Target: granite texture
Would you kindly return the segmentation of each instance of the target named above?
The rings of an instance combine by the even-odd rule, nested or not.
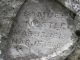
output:
[[[76,14],[74,21],[75,20],[76,29],[79,30],[80,30],[80,0],[58,0],[58,2],[59,2],[67,8]],[[75,51],[70,55],[69,56],[66,60],[80,60],[80,38],[79,38],[75,46]],[[79,35],[78,37],[80,37]]]
[[[6,38],[10,30],[12,24],[19,9],[24,2],[24,0],[0,0],[0,47],[1,51],[4,47],[4,45],[7,43],[3,43],[3,38],[2,40],[3,37]],[[4,56],[0,55],[0,60],[4,60],[3,59],[2,57]],[[4,41],[5,41],[5,40],[4,39]],[[2,52],[1,53],[2,55]]]
[[[1,0],[0,3],[0,37],[5,38],[7,38],[11,27],[12,30],[11,26],[13,22],[15,19],[17,13],[20,9],[21,6],[22,8],[22,4],[25,3],[24,0]],[[60,2],[62,6],[63,4],[63,7],[65,6],[66,7],[65,9],[64,7],[62,11],[64,10],[65,12],[66,9],[67,7],[68,9],[69,10],[72,12],[66,12],[69,13],[70,16],[72,16],[67,18],[72,18],[69,20],[73,20],[69,23],[68,21],[69,24],[74,24],[71,22],[74,22],[75,26],[75,28],[71,29],[75,31],[75,29],[78,30],[80,29],[80,22],[79,24],[80,20],[80,16],[79,18],[80,14],[80,1],[78,0],[73,0],[75,1],[71,0],[57,0],[57,4],[58,2],[60,5]],[[45,60],[63,60],[64,58],[65,57],[69,55],[69,57],[65,60],[79,60],[80,58],[80,49],[79,40],[78,38],[78,43],[75,43],[75,45],[74,43],[75,49],[71,54],[70,50],[71,48],[67,51],[64,52],[69,53],[65,55],[64,53],[62,54],[61,52],[60,57],[58,54],[57,58],[55,57],[56,58],[52,58],[48,57],[51,59],[47,59],[45,56]],[[1,48],[4,49],[3,45],[7,44],[6,43],[6,42],[3,43],[3,41],[7,41],[5,40],[7,39],[3,39],[2,38],[2,43]],[[18,58],[15,60],[21,60],[19,59],[26,60],[26,58],[25,58]],[[32,0],[35,1],[36,3],[39,1],[36,0]],[[42,57],[40,60],[44,60]],[[58,10],[60,11],[59,8]],[[3,55],[2,57],[4,57]]]

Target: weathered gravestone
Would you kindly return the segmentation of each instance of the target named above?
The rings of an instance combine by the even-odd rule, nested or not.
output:
[[[45,0],[35,1],[33,0],[31,1],[32,0],[25,2],[18,13],[16,17],[16,19],[13,24],[10,32],[9,37],[7,40],[8,40],[8,44],[6,46],[4,53],[5,54],[4,59],[7,60],[34,60],[38,59],[42,60],[43,59],[48,60],[49,58],[56,57],[56,56],[61,54],[64,50],[66,50],[71,46],[73,45],[74,41],[76,41],[74,30],[75,32],[75,29],[76,31],[74,22],[73,17],[73,13],[68,10],[64,7],[59,4],[55,1],[49,0]],[[54,60],[56,60],[55,58]]]

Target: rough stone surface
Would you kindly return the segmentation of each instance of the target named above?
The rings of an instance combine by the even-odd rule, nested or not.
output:
[[[58,24],[58,25],[55,26],[61,29],[64,28],[64,26],[62,26],[61,27],[59,25],[58,22],[64,22],[66,27],[66,29],[67,29],[67,27],[69,25],[70,27],[68,29],[70,28],[70,30],[72,31],[71,33],[75,33],[73,31],[75,31],[75,29],[79,30],[80,28],[79,26],[80,26],[79,20],[80,20],[79,16],[80,14],[79,15],[80,7],[79,7],[80,5],[79,4],[80,4],[80,1],[79,0],[75,0],[73,1],[73,0],[65,0],[63,1],[63,0],[61,0],[59,2],[62,2],[64,4],[65,7],[67,7],[68,9],[71,10],[72,12],[67,11],[67,12],[65,11],[66,10],[66,8],[63,8],[61,6],[59,7],[59,6],[56,7],[57,4],[54,5],[52,5],[55,6],[55,8],[57,8],[57,10],[55,10],[57,14],[54,14],[54,16],[56,16],[58,18],[57,21],[56,21],[57,23],[56,24]],[[10,28],[13,21],[12,20],[14,20],[14,18],[16,16],[16,14],[19,9],[19,8],[23,4],[24,0],[2,0],[0,1],[0,21],[1,23],[0,23],[0,34],[1,34],[1,37],[6,36],[9,33]],[[22,34],[22,32],[24,32],[23,35],[25,34],[25,31],[26,29],[25,28],[26,26],[24,26],[25,25],[25,21],[21,21],[22,18],[20,18],[19,19],[17,18],[17,20],[21,20],[19,21],[20,25],[19,25],[20,27],[17,26],[17,27],[15,27],[15,30],[14,27],[12,27],[13,28],[12,30],[13,30],[14,33],[11,33],[11,35],[15,35],[15,36],[12,36],[13,38],[10,39],[14,39],[14,41],[16,40],[14,38],[15,37],[16,39],[18,39],[18,42],[19,42],[18,45],[17,44],[13,44],[11,46],[13,45],[13,47],[19,46],[16,49],[19,49],[20,48],[21,49],[22,48],[22,50],[15,50],[15,49],[12,49],[12,51],[15,51],[15,54],[19,55],[19,56],[24,56],[24,54],[26,54],[26,53],[24,53],[26,49],[25,49],[26,45],[24,45],[25,43],[21,44],[21,42],[23,42],[23,41],[19,41],[19,39],[21,39],[21,38],[18,38],[18,37],[22,37],[23,38],[24,37],[24,41],[27,37],[25,38],[24,36],[22,37],[22,35],[17,37],[17,35]],[[80,58],[79,57],[80,56],[80,45],[79,44],[77,45],[75,50],[74,53],[71,54],[69,57],[69,58],[67,58],[68,60],[79,60]],[[36,31],[40,33],[40,32],[45,32],[45,30],[40,30],[40,31],[35,30],[35,28],[37,28],[37,29],[39,28],[40,29],[39,27],[43,25],[39,23],[39,24],[37,24],[39,21],[36,21],[36,19],[34,20],[34,22],[31,22],[32,21],[32,19],[28,19],[31,20],[30,22],[28,21],[29,22],[29,27],[30,29],[29,30],[30,30],[30,34],[32,32],[30,27],[30,24],[31,26],[36,26],[36,27],[34,27],[34,31]],[[48,23],[46,24],[46,23],[43,24],[44,26],[43,26],[43,29],[45,27],[46,30],[47,30],[48,33],[46,33],[46,35],[45,34],[41,34],[40,36],[36,37],[36,35],[38,35],[38,34],[35,34],[30,37],[33,37],[35,35],[35,38],[37,39],[40,38],[41,35],[44,35],[44,37],[47,36],[48,39],[48,36],[50,37],[50,35],[47,35],[47,34],[50,34],[50,32],[48,32],[48,29],[50,29],[49,31],[53,31],[54,32],[55,29],[52,28],[51,29],[50,28],[46,28],[46,27],[49,27],[50,23]],[[45,60],[53,60],[54,59],[54,60],[63,60],[64,58],[61,57],[61,54],[63,57],[65,57],[65,53],[62,54],[61,52],[60,56],[59,55],[57,56],[58,58],[53,58],[49,56],[48,58],[47,57],[45,57]],[[28,13],[30,15],[30,13],[33,13],[33,16],[34,16],[34,14],[33,11],[36,11],[35,14],[37,11],[36,10],[38,10],[36,8],[33,7],[32,10],[27,10],[28,12],[30,12],[30,13]],[[25,56],[24,58],[22,57],[20,58],[20,57],[17,58],[13,60],[26,60]],[[73,16],[74,14],[72,13],[73,12],[77,15],[75,19],[75,23],[73,21],[74,16]],[[42,46],[37,46],[37,48],[39,47],[42,47],[43,46],[44,47],[41,40],[40,40],[40,42],[38,41]],[[41,49],[37,49],[37,51],[35,51],[35,53],[37,55],[37,53],[40,54],[37,52],[39,50],[42,51],[44,48]],[[41,9],[42,9],[42,11],[45,11],[43,9],[46,9],[44,8],[44,5],[42,5],[43,6],[43,8],[40,9],[40,7],[39,8],[40,10],[38,11],[41,12]],[[66,49],[68,51],[64,51],[69,54],[66,54],[66,55],[69,55],[70,52],[70,49],[69,50]],[[15,35],[15,31],[18,31],[16,33],[19,33],[19,34]],[[74,24],[77,26],[75,28],[73,28],[74,26],[73,26]],[[63,37],[65,35],[62,33],[62,35],[60,37]],[[38,1],[37,0],[36,1],[34,0],[33,1],[35,1],[35,3],[38,3]],[[51,19],[54,19],[55,20],[56,18],[53,17],[53,18],[50,19],[51,22]],[[63,21],[60,20],[61,17],[64,17],[62,18]],[[67,16],[67,13],[71,13],[71,14],[70,14]],[[44,60],[44,58],[41,58],[40,60]],[[24,50],[23,53],[21,53],[23,49]],[[42,57],[42,55],[44,55],[44,54],[40,53]],[[18,13],[18,15],[21,15],[22,12],[20,14]],[[52,16],[52,14],[49,15],[49,16]],[[67,18],[70,18],[70,19],[67,20]],[[59,35],[60,33],[58,33],[58,30],[57,33]],[[46,41],[44,41],[44,40],[46,40],[45,38],[43,41],[46,42]],[[41,19],[41,17],[37,19]],[[45,48],[47,50],[47,46]],[[25,13],[25,16],[26,16],[26,13],[24,12]],[[46,51],[42,52],[45,53]],[[51,14],[53,11],[51,11]],[[65,12],[66,12],[66,15],[65,15]],[[26,24],[27,24],[27,21],[26,21]],[[23,30],[21,28],[24,28]],[[67,30],[67,32],[70,32]],[[33,40],[33,39],[30,39],[30,40]],[[34,47],[37,45],[34,45]],[[48,46],[51,46],[51,45],[48,45]],[[36,50],[36,49],[33,49],[33,50]],[[34,59],[31,59],[31,60],[34,60]],[[36,59],[36,60],[39,60],[39,59]],[[48,7],[51,6],[49,5]],[[58,9],[60,8],[61,10]],[[47,12],[50,10],[46,11]],[[52,24],[54,25],[55,23]],[[66,6],[65,4],[67,4]],[[47,13],[48,15],[49,13]],[[44,16],[43,14],[42,16]],[[47,16],[45,16],[46,18]],[[65,18],[65,16],[67,17]],[[58,21],[59,19],[60,21]],[[54,22],[53,20],[52,22]],[[17,25],[17,23],[15,23]],[[23,25],[22,23],[24,23]],[[19,27],[20,29],[18,29]],[[64,31],[66,31],[65,29]],[[20,34],[19,32],[21,32]],[[66,32],[65,34],[67,34]],[[43,37],[41,39],[43,39]],[[4,42],[3,44],[5,44]],[[54,44],[55,46],[56,44]],[[51,52],[49,52],[50,54]],[[13,55],[14,53],[12,53]],[[35,58],[36,56],[34,56]],[[26,17],[27,18],[28,16]],[[43,21],[42,22],[40,21],[42,23]],[[33,30],[33,27],[32,27]],[[51,44],[52,42],[50,43]],[[46,43],[49,44],[49,43]],[[64,4],[64,3],[66,3]],[[25,11],[26,9],[24,11]],[[32,10],[34,10],[32,11]],[[71,17],[73,17],[71,18]],[[72,21],[70,22],[70,21]],[[20,30],[21,29],[21,31]],[[59,31],[61,31],[59,30]],[[73,38],[75,38],[73,37]],[[26,40],[28,42],[28,41]],[[54,55],[56,55],[54,54]],[[54,56],[52,55],[52,56]],[[8,57],[8,58],[10,58]],[[34,4],[35,5],[35,4]],[[77,6],[78,6],[78,7]],[[32,11],[32,12],[31,12]],[[64,12],[63,11],[64,11]],[[41,13],[42,14],[42,13]],[[31,14],[32,15],[32,14]],[[37,14],[36,14],[37,15]],[[33,18],[33,17],[32,17]],[[73,23],[72,22],[73,22]],[[61,24],[61,23],[60,23]],[[48,26],[47,26],[48,25]],[[14,29],[14,30],[13,29]],[[18,29],[18,30],[17,29]],[[52,33],[51,33],[52,34]],[[53,35],[54,35],[54,34]],[[63,36],[62,35],[63,35]],[[56,37],[56,36],[55,37]],[[17,37],[17,38],[16,37]],[[65,37],[66,38],[66,37]],[[34,39],[35,40],[35,39]],[[5,40],[4,40],[5,41]],[[48,41],[47,41],[48,42]],[[59,41],[58,42],[59,42]],[[15,43],[15,42],[14,43]],[[65,43],[66,43],[66,42]],[[54,50],[54,49],[53,49]],[[49,50],[48,50],[49,51]],[[18,51],[18,52],[17,51]],[[57,54],[58,54],[58,53]],[[34,54],[33,54],[34,55]],[[15,57],[15,56],[14,56]],[[50,58],[50,59],[49,58]],[[28,60],[29,60],[29,59]]]
[[[67,7],[69,10],[73,11],[76,15],[74,20],[75,20],[75,25],[76,25],[76,28],[77,30],[80,30],[80,0],[58,0],[61,4],[63,4],[64,6]],[[76,48],[75,51],[71,55],[69,55],[69,57],[66,60],[80,60],[80,38],[78,39],[78,42],[76,44],[75,47]],[[80,36],[79,37],[80,37]]]
[[[0,34],[4,36],[4,35],[8,33],[13,19],[15,17],[18,10],[22,4],[24,0],[0,0]]]
[[[73,46],[73,42],[76,40],[74,35],[75,27],[73,19],[71,15],[69,14],[73,14],[71,12],[59,4],[55,1],[48,1],[45,0],[42,2],[43,1],[39,2],[38,1],[36,2],[32,1],[26,2],[18,13],[16,19],[13,24],[9,35],[8,42],[9,42],[7,46],[5,48],[6,50],[4,51],[5,53],[4,59],[11,60],[22,60],[20,59],[25,60],[27,59],[30,60],[32,59],[35,60],[40,58],[40,60],[44,59],[47,60],[51,59],[51,58],[55,60],[59,60],[62,52],[63,54],[62,53],[62,57],[64,55],[65,57],[65,53],[63,53],[64,50],[67,50],[72,44]],[[53,58],[54,57],[56,58]]]
[[[2,37],[7,37],[7,36],[9,32],[13,21],[14,21],[14,17],[15,17],[17,12],[22,4],[23,4],[24,0],[0,0],[0,49],[2,49],[4,47],[2,46],[6,44],[1,42],[4,42],[3,41]],[[3,56],[0,55],[0,60],[4,60],[1,58]],[[1,40],[2,38],[2,41]],[[4,39],[4,41],[5,41],[5,40]]]

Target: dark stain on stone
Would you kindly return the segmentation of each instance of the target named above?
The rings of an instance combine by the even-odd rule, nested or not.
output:
[[[75,33],[79,38],[80,36],[80,30],[76,30]]]

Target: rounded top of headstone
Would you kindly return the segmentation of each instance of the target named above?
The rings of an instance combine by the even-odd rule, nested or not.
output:
[[[14,40],[17,39],[15,40],[20,41],[17,45],[15,42],[13,43],[12,44],[14,47],[14,43],[15,43],[15,47],[16,45],[21,46],[23,46],[22,50],[20,49],[22,52],[19,52],[22,54],[18,56],[26,56],[32,59],[37,57],[34,56],[41,57],[49,56],[49,55],[53,57],[58,55],[62,53],[63,51],[68,49],[69,47],[73,45],[73,41],[76,40],[74,36],[75,36],[74,32],[75,30],[75,26],[73,20],[73,18],[71,18],[69,10],[66,9],[56,2],[49,1],[47,2],[46,0],[46,3],[30,3],[30,5],[27,1],[21,9],[19,13],[18,12],[17,23],[15,23],[15,27],[13,29],[13,35],[12,35]],[[15,53],[14,55],[16,56]]]

